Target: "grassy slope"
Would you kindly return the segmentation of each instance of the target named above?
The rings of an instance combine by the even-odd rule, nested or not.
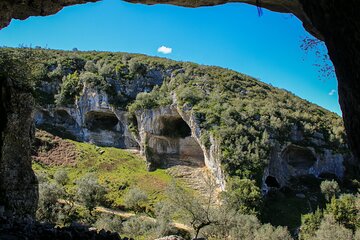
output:
[[[105,185],[108,191],[106,198],[113,208],[121,208],[123,205],[123,195],[131,188],[136,187],[146,192],[150,199],[150,205],[152,205],[165,197],[164,192],[166,188],[172,181],[172,177],[165,172],[165,170],[159,169],[152,172],[147,172],[145,160],[140,156],[134,153],[121,149],[105,147],[98,147],[88,143],[81,143],[69,140],[65,140],[74,144],[80,154],[77,158],[75,166],[54,166],[46,165],[35,162],[33,164],[33,168],[35,172],[44,172],[51,177],[57,170],[62,169],[67,170],[70,180],[66,187],[75,191],[75,181],[90,172],[96,173],[100,182]],[[118,188],[122,186],[129,186],[122,190]]]

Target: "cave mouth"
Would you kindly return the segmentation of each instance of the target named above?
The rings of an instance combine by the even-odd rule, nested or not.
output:
[[[86,114],[85,120],[85,124],[87,128],[91,131],[102,131],[100,130],[116,131],[117,126],[119,123],[119,121],[117,117],[114,113],[110,112],[99,112],[91,111]]]
[[[286,162],[291,166],[297,169],[302,170],[306,170],[310,168],[316,162],[316,158],[310,149],[303,147],[294,145],[290,145],[284,150],[282,155]]]
[[[61,125],[76,125],[76,121],[73,118],[66,110],[61,109],[54,111],[54,119],[56,124]]]
[[[176,138],[185,138],[191,136],[191,130],[187,123],[179,116],[175,116],[177,117],[162,117],[160,120],[160,135],[167,137]]]
[[[271,188],[280,188],[280,184],[279,183],[275,177],[269,175],[269,177],[268,175],[265,181],[266,185]]]
[[[149,140],[148,145],[152,150],[152,157],[155,161],[157,166],[168,168],[175,166],[180,166],[201,167],[205,166],[205,160],[204,153],[200,145],[191,133],[191,129],[188,125],[182,118],[180,115],[171,115],[173,116],[166,115],[157,119],[156,130],[157,134],[151,135],[151,139]]]

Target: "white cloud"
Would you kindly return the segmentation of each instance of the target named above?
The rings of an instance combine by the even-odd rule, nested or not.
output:
[[[157,49],[157,50],[159,53],[168,54],[172,53],[172,48],[166,47],[167,46],[162,46]]]
[[[335,88],[334,90],[333,88],[329,93],[330,96],[333,96],[336,92]]]

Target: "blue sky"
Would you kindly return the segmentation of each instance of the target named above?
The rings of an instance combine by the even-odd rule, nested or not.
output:
[[[67,7],[55,15],[44,17],[32,17],[24,21],[13,20],[8,27],[0,31],[0,45],[16,47],[20,45],[49,47],[47,48],[71,50],[75,47],[81,50],[101,50],[139,53],[170,58],[175,60],[190,61],[202,64],[222,66],[250,75],[275,86],[289,90],[297,95],[341,115],[338,103],[337,86],[336,79],[319,79],[318,68],[313,65],[316,61],[314,54],[306,54],[300,47],[302,38],[308,35],[298,19],[288,14],[280,14],[264,10],[264,15],[260,18],[255,7],[244,4],[229,4],[213,7],[205,7],[193,9],[166,5],[160,5],[150,6],[126,3],[119,0],[105,0],[101,2]],[[171,54],[164,54],[157,51],[162,45],[172,49]]]

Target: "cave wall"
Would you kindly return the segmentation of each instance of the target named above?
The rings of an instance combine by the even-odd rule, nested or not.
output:
[[[9,213],[22,216],[27,215],[34,216],[37,206],[38,195],[37,186],[37,181],[35,175],[32,170],[31,161],[31,147],[34,136],[33,113],[33,106],[34,102],[32,97],[28,90],[22,88],[9,79],[0,79],[1,89],[1,140],[0,151],[1,155],[0,162],[0,214]]]
[[[201,141],[201,130],[195,117],[186,108],[178,106],[175,95],[173,97],[174,104],[153,109],[138,110],[136,113],[138,128],[138,135],[136,139],[140,147],[141,153],[146,157],[149,169],[153,170],[160,167],[166,166],[169,162],[164,162],[168,158],[176,158],[175,161],[171,161],[170,164],[190,165],[199,167],[206,166],[218,185],[219,189],[225,190],[226,184],[224,171],[222,170],[220,160],[220,144],[210,135],[210,147],[206,147]],[[182,136],[178,137],[170,136],[164,136],[163,128],[164,123],[163,119],[180,119],[187,124],[191,131],[190,136]]]
[[[35,122],[36,126],[49,132],[62,137],[82,141],[89,142],[97,145],[122,148],[137,148],[138,144],[133,137],[128,128],[128,121],[126,112],[115,108],[110,105],[108,97],[106,93],[85,85],[80,97],[72,106],[64,107],[59,107],[51,105],[45,107],[37,106],[35,112]]]
[[[329,175],[334,176],[339,180],[343,179],[345,172],[345,168],[344,163],[349,161],[350,156],[347,154],[343,154],[335,152],[331,149],[321,148],[321,146],[317,146],[315,150],[314,145],[310,146],[300,146],[293,142],[289,142],[282,144],[278,142],[273,142],[270,157],[269,163],[264,172],[262,190],[266,193],[273,187],[272,184],[276,185],[274,181],[278,184],[277,188],[289,186],[289,183],[292,179],[310,175],[317,178],[321,177],[323,175]]]

